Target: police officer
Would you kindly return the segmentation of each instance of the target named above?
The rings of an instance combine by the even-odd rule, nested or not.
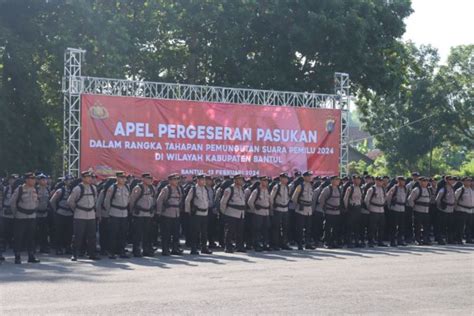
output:
[[[397,176],[397,184],[392,187],[387,193],[387,197],[386,198],[391,219],[390,236],[390,246],[394,247],[401,246],[407,246],[403,240],[405,217],[405,209],[407,197],[407,192],[405,184],[407,180],[402,176]]]
[[[454,180],[451,176],[445,176],[445,183],[444,187],[440,188],[437,195],[435,199],[436,203],[436,207],[438,211],[436,217],[438,221],[437,225],[436,234],[436,241],[441,245],[445,245],[449,240],[451,243],[452,237],[452,230],[454,219],[454,215],[455,193],[453,188]]]
[[[169,184],[164,187],[159,194],[156,205],[158,214],[159,214],[161,222],[162,255],[166,256],[170,256],[170,246],[172,247],[171,255],[181,255],[182,253],[179,247],[180,220],[180,210],[184,195],[180,186],[179,187],[180,176],[177,174],[172,174],[168,176]]]
[[[271,219],[272,241],[273,250],[277,251],[281,249],[287,250],[291,250],[288,244],[288,210],[290,199],[288,183],[289,177],[287,173],[281,173],[279,177],[279,182],[273,187],[270,196],[272,214]]]
[[[71,245],[73,230],[73,212],[67,203],[71,190],[70,186],[73,179],[71,175],[66,175],[63,181],[55,191],[50,200],[50,205],[54,212],[54,217],[56,240],[56,254],[61,255],[65,253],[69,255],[72,253],[71,249]]]
[[[248,182],[244,184],[243,189],[244,187],[244,195],[246,203],[246,209],[244,221],[244,239],[247,250],[251,250],[253,246],[253,240],[254,242],[253,233],[253,211],[248,205],[248,201],[251,193],[259,179],[257,175],[253,175]]]
[[[222,198],[220,202],[220,207],[225,219],[225,252],[229,253],[233,253],[235,249],[233,242],[235,239],[237,252],[246,252],[243,241],[243,236],[245,212],[246,206],[244,192],[242,187],[243,183],[243,175],[237,174],[233,176],[234,182],[232,185],[224,190]]]
[[[303,243],[306,249],[316,249],[311,243],[311,231],[312,213],[312,209],[313,191],[311,181],[312,176],[312,172],[307,171],[303,173],[303,183],[299,184],[295,189],[292,198],[292,200],[295,204],[296,239],[298,246],[298,250],[303,250]]]
[[[424,177],[420,177],[420,186],[416,186],[411,192],[408,198],[408,203],[413,209],[414,216],[414,220],[415,240],[418,245],[424,244],[425,245],[430,245],[431,243],[429,235],[430,234],[429,215],[430,200],[431,200],[430,192],[427,187],[428,183],[428,178]],[[423,231],[423,237],[421,232]]]
[[[206,184],[206,188],[208,193],[209,199],[208,223],[208,232],[209,248],[211,249],[217,247],[216,241],[219,239],[218,234],[219,229],[218,224],[218,213],[216,205],[216,200],[215,202],[216,195],[213,178],[209,175],[205,175]]]
[[[387,245],[383,243],[384,218],[385,194],[383,186],[383,177],[375,177],[375,185],[368,189],[366,196],[364,201],[370,213],[369,216],[369,247],[374,247],[376,239],[377,245],[382,247],[386,247]]]
[[[45,174],[41,174],[37,176],[38,182],[37,191],[39,203],[36,215],[37,236],[36,239],[39,244],[40,249],[40,253],[49,253],[49,226],[48,215],[49,207],[50,191],[48,185],[48,178]]]
[[[413,242],[414,215],[413,207],[411,205],[407,204],[405,208],[405,221],[404,225],[405,233],[405,242],[409,244]],[[412,172],[411,175],[412,179],[406,186],[408,196],[409,195],[413,189],[419,185],[420,174],[417,172]]]
[[[325,217],[325,240],[327,248],[340,248],[339,242],[341,223],[341,193],[339,188],[340,180],[339,176],[332,176],[330,185],[324,188],[319,196],[318,201],[321,207],[324,211]]]
[[[468,177],[462,178],[463,186],[457,189],[455,193],[456,204],[454,213],[455,219],[454,241],[459,244],[462,244],[462,238],[464,234],[464,228],[465,226],[466,238],[466,242],[472,243],[473,234],[473,225],[474,201],[474,191],[471,184],[472,179]]]
[[[324,211],[319,203],[319,197],[323,189],[328,186],[330,182],[327,177],[324,177],[323,181],[319,183],[319,184],[313,192],[312,205],[312,212],[313,210],[312,219],[312,236],[316,248],[323,241],[324,231]]]
[[[28,253],[28,262],[33,263],[41,262],[34,256],[35,250],[36,213],[38,206],[38,195],[35,186],[36,179],[34,174],[30,172],[24,175],[24,179],[25,183],[16,188],[11,198],[11,208],[14,220],[14,242],[15,264],[21,264],[21,252],[23,244],[25,245]]]
[[[73,261],[77,261],[78,253],[82,247],[85,240],[86,242],[89,259],[93,260],[97,260],[101,259],[96,254],[96,214],[95,209],[97,194],[96,189],[92,183],[92,173],[88,171],[83,171],[81,174],[82,183],[73,188],[71,193],[67,200],[70,209],[73,210],[73,236],[72,240],[73,248],[71,260]]]
[[[152,236],[152,225],[155,212],[155,190],[152,184],[153,178],[150,173],[144,173],[142,176],[142,182],[134,187],[130,196],[130,209],[132,210],[133,218],[133,253],[135,257],[145,256],[150,257],[154,255]]]
[[[120,171],[116,173],[116,183],[109,187],[104,198],[104,206],[108,213],[109,217],[108,221],[109,231],[109,242],[110,252],[109,259],[116,259],[117,253],[122,258],[128,258],[125,252],[125,248],[128,228],[128,218],[129,189],[126,183],[126,173]]]
[[[207,236],[208,228],[207,226],[208,222],[208,216],[210,201],[209,195],[206,186],[205,174],[199,174],[196,178],[196,184],[189,190],[185,200],[185,212],[190,214],[191,242],[191,255],[199,255],[198,248],[200,242],[200,246],[201,252],[205,254],[212,254],[212,251],[209,250],[207,246],[208,234]]]
[[[270,216],[270,195],[268,187],[268,178],[264,175],[259,177],[260,182],[259,186],[252,191],[248,200],[248,205],[253,215],[252,218],[252,226],[253,248],[258,252],[263,250],[270,251],[269,242]]]
[[[13,192],[13,184],[20,176],[13,174],[7,178],[7,183],[3,189],[2,203],[0,208],[1,210],[0,214],[2,223],[2,235],[0,239],[3,239],[2,244],[0,247],[0,254],[2,251],[6,251],[8,246],[12,248],[13,246],[13,233],[14,221],[13,214],[11,208],[11,199]]]
[[[344,205],[347,212],[347,220],[348,222],[346,236],[346,243],[349,248],[353,246],[360,247],[359,239],[360,233],[360,225],[361,207],[362,201],[361,178],[359,175],[352,175],[352,184],[347,189],[344,196]]]
[[[99,223],[99,233],[100,255],[106,255],[110,252],[109,241],[110,236],[108,223],[109,215],[107,210],[104,204],[106,192],[111,185],[116,182],[116,177],[108,177],[105,182],[100,185],[100,188],[96,202],[96,210],[97,220]]]

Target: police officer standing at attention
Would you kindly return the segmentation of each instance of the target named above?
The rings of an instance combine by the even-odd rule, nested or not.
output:
[[[128,258],[125,252],[125,248],[128,228],[128,218],[129,189],[126,183],[126,174],[120,171],[116,173],[116,183],[109,187],[106,193],[104,201],[104,206],[108,213],[109,217],[108,221],[109,235],[109,241],[108,245],[110,248],[110,259],[116,259],[117,253],[122,258]]]
[[[413,189],[408,198],[408,204],[412,207],[414,212],[415,228],[415,238],[418,245],[424,244],[425,245],[431,245],[429,234],[430,234],[429,215],[430,200],[431,200],[430,192],[427,187],[428,183],[428,179],[424,177],[420,177],[420,186]],[[422,227],[423,229],[423,239],[421,236]]]
[[[1,245],[3,251],[6,251],[8,245],[13,249],[13,233],[14,221],[13,214],[11,208],[11,199],[13,192],[13,183],[17,180],[19,176],[15,174],[13,174],[8,177],[8,181],[7,185],[3,188],[2,207],[1,213],[3,225],[3,245]]]
[[[474,210],[474,191],[471,183],[472,179],[468,177],[462,178],[463,186],[457,189],[455,193],[456,203],[454,214],[455,218],[454,233],[454,242],[461,244],[463,243],[462,239],[464,234],[464,227],[466,223],[466,243],[472,243],[472,218]]]
[[[156,206],[161,222],[162,253],[163,256],[170,256],[170,244],[172,249],[171,254],[174,255],[181,255],[182,251],[179,249],[180,217],[180,210],[183,197],[183,193],[179,184],[180,176],[177,174],[172,174],[168,176],[169,184],[162,189],[158,197]]]
[[[290,177],[285,173],[281,173],[279,177],[279,182],[273,188],[270,195],[271,207],[273,213],[271,217],[272,244],[273,250],[280,250],[280,248],[286,250],[291,250],[288,244],[288,209],[290,200],[288,182]]]
[[[191,242],[191,255],[199,255],[198,248],[198,244],[200,243],[201,252],[205,254],[212,254],[212,251],[209,250],[207,246],[208,235],[207,234],[208,214],[210,202],[208,191],[206,187],[206,180],[204,174],[199,174],[197,177],[196,185],[192,186],[187,195],[185,201],[185,212],[190,214]]]
[[[73,212],[70,208],[67,202],[71,191],[70,184],[73,177],[69,175],[65,175],[64,182],[54,193],[50,200],[50,205],[54,212],[54,217],[56,245],[56,255],[71,254],[71,240],[73,232]]]
[[[303,243],[306,249],[316,249],[311,243],[311,232],[312,210],[313,191],[311,182],[312,174],[309,170],[303,173],[303,182],[295,188],[292,198],[292,200],[295,204],[295,212],[296,234],[296,240],[298,244],[298,249],[303,251]]]
[[[37,241],[40,247],[40,253],[49,253],[49,239],[48,241],[49,233],[49,227],[48,216],[49,204],[50,192],[47,181],[48,177],[43,174],[37,176],[38,181],[37,190],[39,203],[36,215],[37,237]]]
[[[445,245],[448,240],[451,241],[452,239],[452,232],[454,212],[455,196],[453,185],[455,181],[451,176],[446,176],[445,179],[446,182],[444,187],[441,188],[438,192],[435,199],[438,212],[436,217],[438,220],[436,232],[437,233],[436,240],[440,245]]]
[[[97,260],[101,259],[96,254],[96,219],[95,208],[97,193],[95,188],[92,184],[92,174],[88,171],[81,172],[82,183],[74,187],[67,201],[68,205],[73,212],[73,253],[71,259],[73,261],[77,261],[78,253],[82,247],[85,240],[86,242],[89,259],[93,260]]]
[[[248,200],[248,205],[253,214],[252,221],[252,228],[253,246],[255,251],[270,250],[269,243],[270,215],[270,194],[268,188],[268,178],[264,175],[259,177],[260,182],[259,186],[252,191]],[[259,244],[261,240],[263,244]]]
[[[368,189],[366,196],[364,201],[367,206],[370,213],[369,216],[369,247],[374,247],[375,243],[375,240],[377,240],[377,244],[382,247],[386,247],[387,245],[383,243],[384,216],[385,196],[383,185],[383,177],[375,177],[375,185]]]
[[[154,255],[152,240],[151,238],[152,234],[152,223],[155,210],[155,191],[152,184],[153,178],[150,173],[144,173],[142,176],[142,182],[134,187],[130,196],[130,206],[133,216],[133,255],[136,257],[140,257],[145,256],[150,257]]]
[[[246,206],[244,192],[242,187],[243,183],[243,176],[239,174],[233,176],[234,183],[229,187],[224,190],[220,203],[220,207],[221,211],[225,217],[225,252],[229,253],[233,253],[234,251],[233,241],[235,240],[236,246],[238,252],[245,252],[243,237],[244,224],[245,210]]]
[[[352,184],[347,189],[344,198],[344,204],[347,211],[348,223],[346,239],[346,243],[349,248],[353,246],[360,247],[359,239],[360,233],[360,225],[361,207],[362,201],[361,178],[359,175],[352,175]]]
[[[394,247],[401,246],[407,246],[403,240],[404,231],[405,215],[405,208],[407,197],[408,197],[407,192],[405,185],[406,179],[402,176],[397,176],[397,184],[392,187],[387,193],[387,197],[386,198],[391,218],[390,237],[390,246]]]
[[[404,227],[405,231],[405,242],[408,243],[412,243],[413,241],[413,233],[414,221],[413,216],[414,216],[413,212],[413,208],[412,206],[407,204],[405,210],[405,223]],[[412,175],[412,181],[410,181],[406,186],[408,196],[411,192],[416,186],[419,186],[419,182],[420,174],[417,172],[412,172],[411,177]]]
[[[319,197],[318,201],[324,211],[326,221],[325,228],[325,238],[326,244],[328,249],[335,248],[339,248],[339,242],[341,223],[341,205],[340,207],[341,199],[341,193],[339,188],[340,180],[339,176],[331,176],[331,184],[323,189]]]
[[[39,263],[40,261],[34,256],[35,250],[36,215],[36,211],[38,207],[38,195],[35,187],[36,179],[34,174],[30,172],[25,174],[24,177],[25,183],[16,188],[11,198],[11,208],[14,220],[14,242],[15,264],[21,264],[21,255],[20,255],[23,245],[25,245],[28,253],[28,262],[33,263]]]

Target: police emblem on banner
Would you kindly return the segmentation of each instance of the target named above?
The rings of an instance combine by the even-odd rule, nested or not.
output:
[[[326,121],[326,131],[329,133],[333,132],[335,128],[335,122],[336,122],[334,117],[329,117]]]
[[[109,114],[106,108],[98,101],[96,101],[93,106],[89,109],[89,114],[92,118],[97,119],[105,119],[109,117]]]

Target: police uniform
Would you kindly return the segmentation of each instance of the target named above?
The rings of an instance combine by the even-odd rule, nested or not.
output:
[[[219,238],[218,231],[219,233],[218,220],[218,213],[215,200],[216,194],[214,187],[210,184],[206,184],[206,187],[209,198],[208,224],[208,234],[209,248],[213,248],[217,246],[216,242]],[[212,180],[212,177],[206,175],[206,180]]]
[[[462,238],[465,231],[466,242],[471,243],[473,242],[474,210],[474,191],[471,186],[462,186],[456,190],[455,195],[455,199],[456,201],[454,213],[455,213],[455,219],[454,240],[458,243],[462,243]]]
[[[408,198],[408,204],[412,207],[414,215],[414,221],[415,239],[418,244],[430,244],[430,237],[429,210],[431,197],[430,192],[427,187],[423,188],[420,186],[414,188],[411,192]],[[426,178],[421,178],[419,181],[426,182]],[[421,233],[423,227],[423,237]]]
[[[435,200],[437,211],[437,219],[436,240],[439,244],[444,245],[447,241],[451,242],[453,233],[454,222],[456,215],[454,211],[455,197],[455,193],[452,186],[446,183],[445,187],[441,188],[435,198]]]
[[[414,211],[412,206],[411,206],[408,202],[405,208],[405,217],[404,228],[405,232],[404,234],[405,242],[408,243],[412,243],[414,236]],[[406,186],[408,196],[409,195],[410,195],[412,190],[417,186],[419,185],[418,180],[418,179],[421,175],[417,172],[413,172],[412,174],[413,180],[409,182]]]
[[[338,186],[329,185],[323,189],[318,199],[319,204],[324,211],[326,223],[325,226],[325,241],[328,248],[334,248],[339,247],[340,230],[341,222],[341,194],[340,190]],[[333,177],[332,180],[337,178],[338,177]]]
[[[360,226],[360,222],[362,199],[362,191],[360,185],[352,185],[347,188],[344,197],[344,205],[347,211],[348,223],[346,235],[346,242],[349,247],[353,245],[357,247],[359,246]]]
[[[23,184],[16,188],[11,198],[11,208],[14,220],[14,243],[15,263],[17,264],[21,263],[21,259],[20,254],[24,244],[29,256],[28,262],[36,263],[40,261],[34,257],[35,249],[36,214],[38,206],[38,195],[34,184],[32,185]],[[31,179],[35,179],[34,173],[28,173],[24,176],[26,183]]]
[[[312,206],[312,225],[311,227],[312,237],[315,243],[315,246],[317,246],[323,241],[324,231],[324,211],[319,203],[319,197],[322,191],[325,187],[324,182],[323,182],[313,191]]]
[[[56,249],[56,254],[60,255],[64,253],[71,254],[71,247],[73,231],[73,211],[67,202],[71,192],[68,181],[69,182],[72,178],[66,175],[65,182],[62,186],[55,191],[50,200],[50,206],[52,207],[54,214]]]
[[[155,212],[155,199],[154,197],[155,191],[152,185],[147,186],[143,182],[133,188],[130,198],[130,209],[132,210],[133,218],[133,252],[134,256],[139,257],[143,255],[146,256],[153,256],[154,251],[153,249],[152,234],[153,220]],[[141,177],[152,179],[152,177],[149,173],[145,173]]]
[[[375,185],[368,189],[366,196],[364,201],[370,213],[369,216],[369,246],[374,246],[376,240],[379,246],[386,246],[383,242],[384,217],[385,193],[383,187],[380,185],[375,184]],[[377,177],[375,181],[382,181],[382,177]]]
[[[180,186],[174,186],[168,185],[162,189],[158,197],[156,205],[158,214],[160,215],[161,225],[162,255],[170,255],[170,245],[172,249],[171,254],[179,255],[181,252],[179,246],[180,220],[179,222],[181,205],[183,198],[183,193]],[[168,180],[179,179],[179,175],[173,174],[168,177]]]
[[[78,252],[82,249],[82,247],[85,240],[86,242],[88,254],[90,259],[95,260],[99,259],[96,254],[96,215],[95,208],[97,195],[96,188],[91,184],[82,183],[73,188],[67,202],[71,210],[73,210],[73,235],[72,242],[73,248],[72,250],[73,254],[71,258],[72,261],[77,261]],[[81,173],[81,178],[92,177],[91,173],[87,171]]]
[[[260,186],[252,191],[248,199],[248,204],[249,208],[252,213],[252,228],[253,246],[256,251],[269,250],[269,240],[270,218],[270,194],[268,190],[268,186],[263,188],[261,183]],[[264,176],[260,177],[260,181],[267,181],[268,185],[268,179]]]
[[[271,219],[272,242],[272,246],[276,251],[280,248],[288,250],[291,248],[288,245],[288,211],[290,199],[289,193],[289,189],[288,185],[285,185],[281,183],[274,185],[270,195],[271,208],[273,212]],[[288,178],[288,174],[281,174],[280,178],[284,177]]]
[[[244,225],[245,211],[246,207],[244,191],[241,186],[238,186],[234,183],[228,188],[224,190],[222,198],[220,202],[220,207],[225,219],[225,252],[234,252],[233,240],[235,240],[237,249],[236,251],[245,252],[243,241]],[[243,177],[240,175],[235,175],[234,180]]]
[[[405,219],[405,209],[407,198],[407,191],[404,185],[395,184],[387,193],[387,198],[386,198],[391,219],[390,238],[391,246],[405,245],[403,239]],[[405,179],[399,177],[398,179]]]
[[[97,218],[99,222],[99,235],[100,255],[107,255],[110,250],[109,243],[109,227],[108,223],[109,215],[104,205],[104,203],[106,192],[105,188],[102,188],[98,194],[96,202],[96,212]],[[107,182],[111,182],[116,180],[113,178],[107,178],[105,186],[107,186]]]
[[[11,208],[11,199],[13,192],[13,182],[17,179],[17,175],[11,175],[8,179],[8,184],[3,188],[2,205],[0,214],[1,218],[1,229],[0,233],[2,234],[0,237],[1,243],[0,248],[0,252],[6,251],[7,247],[13,247],[13,231],[14,223],[13,214]]]
[[[199,185],[197,184],[191,188],[188,193],[185,200],[185,212],[190,215],[191,241],[190,240],[191,254],[199,254],[198,248],[200,242],[200,246],[201,252],[209,254],[212,253],[207,246],[207,242],[208,238],[207,233],[208,216],[210,201],[207,187],[204,185]],[[196,179],[205,179],[205,175],[198,175]]]
[[[50,191],[46,183],[45,185],[38,185],[37,190],[39,203],[36,215],[37,237],[37,242],[39,245],[41,253],[45,253],[49,252],[49,224],[48,217],[49,207]],[[48,179],[45,175],[42,174],[38,176],[38,179]]]
[[[313,191],[311,182],[305,181],[296,187],[291,200],[295,203],[295,207],[296,241],[297,241],[299,250],[303,250],[303,243],[307,249],[314,249],[314,247],[311,243],[311,235],[312,213],[312,209]],[[309,172],[305,172],[302,176],[307,177],[313,175]]]
[[[117,254],[122,258],[128,258],[125,252],[126,241],[128,229],[128,218],[129,189],[126,184],[120,185],[116,183],[109,187],[105,195],[104,202],[104,206],[108,213],[109,217],[108,221],[109,231],[109,238],[110,256],[113,260]],[[126,175],[122,172],[116,174],[117,178],[121,177],[125,179]]]

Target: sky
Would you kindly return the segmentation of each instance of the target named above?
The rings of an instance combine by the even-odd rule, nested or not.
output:
[[[450,47],[465,44],[474,44],[474,0],[412,0],[412,7],[414,11],[405,21],[406,25],[406,32],[403,37],[404,40],[410,40],[417,44],[430,44],[439,50],[441,62],[445,63],[449,54]]]

